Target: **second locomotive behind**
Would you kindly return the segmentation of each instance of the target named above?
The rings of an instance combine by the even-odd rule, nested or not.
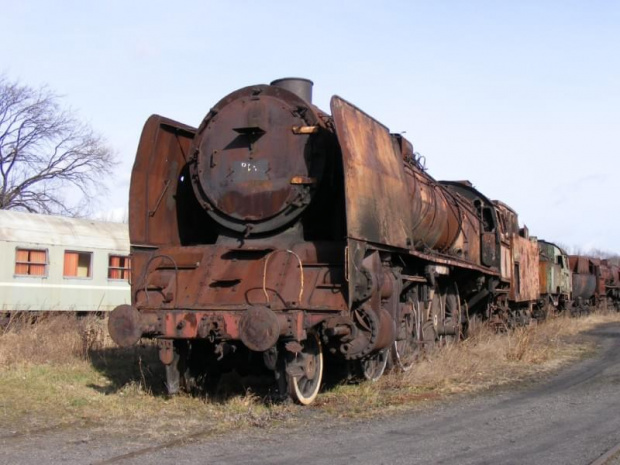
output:
[[[525,227],[520,229],[516,213],[503,203],[490,200],[466,181],[438,183],[417,162],[411,143],[338,96],[331,98],[331,116],[311,103],[312,82],[304,79],[281,79],[269,85],[254,85],[231,93],[214,106],[197,129],[159,116],[152,116],[145,124],[132,173],[129,210],[132,259],[132,305],[119,306],[109,318],[110,334],[119,345],[132,345],[141,337],[157,338],[170,393],[191,385],[199,371],[215,379],[222,371],[250,369],[258,364],[274,371],[280,389],[301,404],[311,404],[320,390],[325,355],[355,365],[366,378],[377,379],[390,359],[406,370],[426,348],[450,339],[458,339],[474,318],[489,319],[502,327],[528,321],[538,294],[538,246]]]

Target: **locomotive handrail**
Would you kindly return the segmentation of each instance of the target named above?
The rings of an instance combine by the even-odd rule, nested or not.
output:
[[[269,253],[265,258],[265,262],[263,272],[262,290],[266,298],[267,304],[271,303],[266,288],[266,283],[267,269],[268,263],[271,257],[276,254],[281,252],[285,252],[294,255],[297,259],[299,264],[300,270],[300,290],[298,299],[298,303],[301,303],[304,288],[304,284],[303,265],[301,259],[298,254],[297,254],[291,250],[288,249],[284,250],[275,250]]]
[[[144,291],[147,302],[149,301],[147,276],[148,269],[152,262],[157,258],[162,258],[170,260],[175,270],[175,291],[174,296],[176,297],[178,293],[178,267],[176,262],[170,255],[164,254],[156,254],[149,259],[144,267],[144,271],[140,279],[144,281]],[[176,309],[176,304],[174,306]]]

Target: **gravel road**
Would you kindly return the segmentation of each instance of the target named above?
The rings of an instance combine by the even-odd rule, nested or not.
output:
[[[571,366],[555,376],[516,388],[470,397],[453,398],[449,401],[389,417],[365,421],[346,422],[309,411],[306,423],[292,430],[271,429],[214,438],[204,431],[163,444],[147,444],[127,438],[120,439],[97,435],[87,427],[58,429],[0,437],[0,463],[23,464],[27,463],[158,464],[360,464],[591,464],[620,443],[620,324],[602,326],[588,334],[597,340],[599,350],[595,356]],[[605,463],[620,465],[620,458],[606,458]]]

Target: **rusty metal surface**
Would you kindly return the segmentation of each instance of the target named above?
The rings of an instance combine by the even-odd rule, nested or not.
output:
[[[471,203],[442,185],[414,164],[407,164],[405,170],[407,174],[407,182],[410,194],[410,205],[414,212],[414,223],[413,234],[414,246],[418,249],[433,248],[443,253],[455,256],[477,265],[481,265],[480,222],[476,212]]]
[[[319,117],[309,104],[296,95],[277,87],[261,85],[242,89],[226,97],[212,109],[200,126],[192,150],[195,161],[191,166],[191,170],[197,197],[215,221],[236,231],[247,231],[255,234],[276,229],[294,220],[310,204],[314,185],[320,182],[324,155],[312,132],[293,130],[300,127],[311,127],[318,129]],[[313,183],[292,182],[293,179],[312,179]]]
[[[484,266],[469,262],[459,258],[441,254],[427,253],[419,252],[414,250],[409,252],[412,256],[423,259],[429,262],[456,267],[464,269],[473,270],[489,276],[499,276],[499,270],[492,268],[488,268]]]
[[[179,244],[180,240],[178,231],[175,196],[178,190],[181,173],[187,161],[189,148],[195,129],[191,127],[154,114],[147,121],[143,130],[132,172],[129,196],[129,205],[130,219],[129,226],[131,244],[148,244],[152,245]]]
[[[536,239],[532,238],[525,238],[513,233],[511,243],[513,263],[513,274],[511,286],[510,299],[516,302],[530,301],[534,301],[538,299],[539,291],[539,252]]]
[[[569,259],[570,267],[573,272],[583,274],[590,273],[594,273],[594,265],[589,257],[582,256],[576,255],[569,255]]]
[[[480,192],[468,181],[441,181],[442,186],[446,187],[452,194],[454,204],[458,206],[461,222],[461,233],[454,243],[463,245],[459,249],[464,251],[464,257],[469,261],[473,261],[496,271],[501,271],[501,260],[500,237],[502,229],[497,216],[496,209],[492,201]]]
[[[606,291],[605,280],[603,273],[602,259],[590,257],[589,259],[592,267],[594,271],[594,275],[596,276],[596,288],[595,292],[597,299],[605,295]]]
[[[620,266],[611,263],[607,260],[603,260],[601,263],[601,273],[603,277],[608,288],[620,288]]]
[[[493,203],[498,224],[500,248],[500,272],[502,279],[511,283],[512,293],[510,298],[514,298],[515,293],[514,288],[515,279],[514,272],[514,254],[512,242],[512,238],[518,233],[518,223],[515,211],[503,203],[496,200]]]
[[[122,347],[127,347],[137,343],[142,335],[142,325],[140,321],[141,316],[137,309],[129,305],[120,305],[113,310],[108,321],[108,331],[113,340]]]
[[[269,304],[274,308],[299,308],[338,311],[345,309],[343,256],[337,252],[343,249],[342,245],[330,243],[303,243],[291,248],[291,253],[276,253],[273,247],[251,249],[235,248],[228,246],[203,246],[162,248],[156,251],[134,252],[136,270],[142,270],[142,276],[135,276],[132,285],[133,298],[139,308],[181,308],[185,309],[244,308],[253,305]],[[300,292],[303,288],[302,297],[299,302]],[[297,257],[301,260],[301,269]]]
[[[499,225],[500,237],[501,271],[502,278],[510,283],[509,300],[516,302],[532,302],[538,299],[540,286],[539,267],[539,251],[537,239],[529,236],[529,232],[526,227],[519,228],[518,215],[509,206],[502,202],[494,200],[493,204]]]
[[[620,267],[616,265],[611,264],[608,260],[601,260],[599,267],[600,271],[600,276],[603,280],[607,289],[614,288],[618,288],[620,285]]]
[[[280,335],[280,326],[278,318],[274,312],[268,307],[261,305],[251,306],[243,315],[239,323],[239,336],[242,342],[250,349],[256,351],[265,351],[275,345]]]
[[[614,264],[607,260],[601,260],[601,275],[605,284],[605,294],[610,303],[615,306],[616,310],[620,311],[620,266]]]
[[[590,274],[583,274],[573,273],[572,277],[573,299],[576,300],[580,298],[585,301],[589,300],[595,295],[596,289],[597,281],[595,276]]]
[[[422,170],[417,164],[407,159],[407,148],[403,148],[404,139],[391,135],[386,127],[354,106],[339,97],[332,97],[331,106],[339,142],[342,150],[345,178],[348,236],[354,239],[422,251],[434,250],[464,260],[473,265],[481,265],[480,248],[479,221],[471,205],[463,199],[457,197]]]
[[[591,257],[576,255],[569,255],[569,261],[572,272],[573,292],[574,299],[581,299],[585,301],[592,299],[598,299],[606,294],[604,272],[602,272],[601,260]]]
[[[315,326],[330,317],[328,313],[305,315],[301,310],[295,310],[284,312],[273,312],[256,326],[253,326],[253,310],[248,313],[245,309],[209,310],[198,311],[194,310],[169,310],[161,309],[142,309],[137,317],[128,322],[122,333],[114,332],[114,341],[120,344],[124,339],[117,339],[118,336],[127,337],[126,341],[131,345],[133,341],[129,342],[128,337],[136,333],[170,339],[196,339],[194,338],[221,340],[245,340],[253,350],[264,350],[267,340],[272,341],[280,337],[286,337],[299,341],[306,338],[306,327]],[[265,339],[261,340],[257,336],[260,332]]]
[[[233,93],[217,104],[197,130],[157,116],[151,117],[145,125],[132,175],[130,217],[133,265],[132,300],[140,315],[119,308],[114,324],[119,327],[119,340],[133,338],[136,331],[168,338],[214,338],[222,340],[242,340],[249,349],[262,351],[273,345],[281,335],[303,339],[307,328],[317,324],[330,314],[337,314],[347,309],[342,241],[304,241],[299,231],[267,239],[234,241],[222,235],[223,228],[252,237],[293,221],[311,201],[314,190],[320,187],[324,158],[331,152],[325,148],[334,141],[328,118],[309,103],[283,89],[270,86],[253,86]],[[305,316],[301,311],[315,310],[316,314]],[[152,326],[152,316],[157,317],[158,325]],[[257,315],[256,308],[267,309]]]
[[[412,212],[408,205],[409,195],[401,158],[395,150],[388,128],[341,98],[334,96],[331,100],[331,110],[342,152],[344,171],[347,214],[347,233],[349,237],[405,249],[413,244],[411,234],[413,224]]]

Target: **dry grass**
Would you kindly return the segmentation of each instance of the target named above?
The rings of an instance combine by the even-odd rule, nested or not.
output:
[[[64,314],[51,316],[47,314],[40,315],[36,320],[25,314],[14,314],[6,326],[0,330],[0,367],[9,367],[18,364],[22,364],[26,361],[30,364],[69,364],[79,360],[87,359],[90,351],[102,348],[111,343],[107,334],[104,320],[96,317],[88,317],[77,319],[74,314]]]
[[[615,313],[593,315],[583,318],[556,317],[538,325],[518,329],[507,334],[499,334],[484,326],[477,327],[469,339],[459,344],[444,347],[406,373],[393,373],[374,383],[339,387],[319,398],[318,403],[333,412],[338,412],[344,409],[357,415],[373,415],[379,410],[388,412],[449,395],[475,392],[513,383],[535,379],[553,371],[571,361],[581,358],[594,349],[584,338],[575,337],[603,323],[620,321],[620,314]]]
[[[152,437],[168,437],[204,430],[206,434],[243,427],[265,427],[286,420],[294,409],[291,405],[271,406],[249,391],[224,399],[212,400],[183,394],[170,398],[164,392],[164,376],[155,345],[148,341],[130,349],[120,349],[114,346],[107,334],[106,321],[98,318],[77,319],[71,314],[39,319],[35,322],[22,318],[14,319],[0,334],[0,384],[2,388],[0,399],[0,434],[15,431],[24,432],[55,426],[83,424],[121,434],[144,435]]]
[[[594,315],[579,319],[555,318],[537,326],[522,328],[508,334],[496,334],[483,326],[476,329],[471,338],[457,346],[446,346],[406,373],[393,372],[377,382],[335,386],[320,395],[314,408],[301,408],[288,404],[272,404],[238,384],[238,394],[215,400],[183,395],[170,398],[163,393],[163,374],[154,345],[144,344],[124,350],[113,347],[106,332],[104,320],[89,318],[76,321],[71,315],[44,319],[32,324],[26,321],[14,321],[0,335],[0,431],[21,431],[54,425],[82,423],[123,434],[169,437],[172,430],[176,436],[199,431],[209,434],[232,429],[269,426],[306,420],[308,414],[327,414],[338,417],[363,417],[410,407],[449,395],[479,391],[541,376],[568,362],[582,357],[593,348],[578,334],[604,322],[620,321],[620,313]]]

